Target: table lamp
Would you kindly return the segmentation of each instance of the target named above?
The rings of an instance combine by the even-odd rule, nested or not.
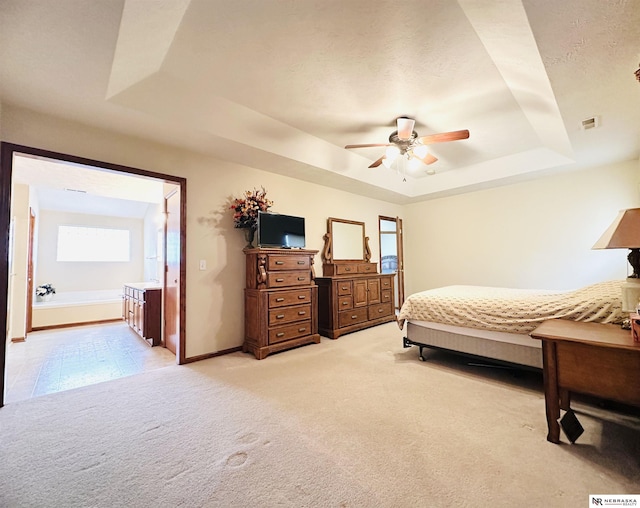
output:
[[[630,250],[627,259],[633,270],[632,274],[628,276],[626,281],[622,286],[622,310],[625,312],[635,312],[640,299],[640,208],[621,210],[615,220],[604,233],[592,248],[595,249],[629,248]]]

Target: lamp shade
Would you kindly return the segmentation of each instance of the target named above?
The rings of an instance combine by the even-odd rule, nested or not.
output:
[[[397,134],[399,139],[403,140],[407,140],[411,138],[413,133],[413,129],[415,124],[415,120],[409,118],[401,117],[397,119]]]
[[[635,249],[640,248],[640,208],[635,208],[620,211],[614,222],[609,227],[595,244],[592,249],[601,249],[624,248]]]

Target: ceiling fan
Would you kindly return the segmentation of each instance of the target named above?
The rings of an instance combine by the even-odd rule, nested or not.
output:
[[[405,117],[399,117],[397,120],[397,130],[392,133],[389,137],[389,143],[373,144],[354,144],[346,145],[345,149],[373,147],[387,147],[385,154],[370,165],[369,168],[374,168],[383,164],[389,168],[398,156],[403,156],[410,160],[418,160],[427,165],[431,164],[439,160],[428,152],[427,145],[444,142],[466,139],[469,137],[469,130],[461,130],[435,134],[419,137],[414,130],[415,120]]]

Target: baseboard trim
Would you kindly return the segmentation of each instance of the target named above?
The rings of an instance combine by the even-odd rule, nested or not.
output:
[[[37,327],[33,327],[31,331],[38,331],[63,328],[83,326],[88,325],[93,325],[111,323],[121,321],[123,319],[119,318],[117,319],[99,320],[95,321],[83,322],[62,324]]]
[[[203,360],[232,353],[241,351],[243,347],[240,346],[236,347],[223,350],[213,353],[209,353],[202,355],[191,357],[185,359],[184,364],[192,363]]]
[[[14,343],[19,343],[24,342],[26,341],[25,337],[13,337],[15,338],[11,338],[11,342]]]

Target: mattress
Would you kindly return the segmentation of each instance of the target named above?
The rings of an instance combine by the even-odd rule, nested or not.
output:
[[[568,319],[576,321],[588,321],[620,324],[626,316],[622,311],[621,290],[622,281],[609,281],[595,284],[576,290],[564,291],[535,290],[456,285],[434,289],[413,294],[404,303],[398,315],[398,324],[402,330],[405,320],[432,322],[481,330],[512,333],[526,335],[532,331],[542,322],[549,319]]]

